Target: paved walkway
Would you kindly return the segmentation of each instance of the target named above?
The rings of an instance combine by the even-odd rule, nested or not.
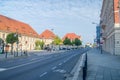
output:
[[[7,59],[6,57],[6,53],[2,54],[0,54],[0,61],[3,60],[13,59],[16,58],[26,56],[26,55],[20,52],[18,52],[18,56],[19,57],[15,57],[17,54],[17,52],[14,56],[14,53],[12,56],[10,52],[7,53]]]
[[[88,54],[88,69],[87,80],[120,80],[120,56],[111,55],[111,54],[105,52],[104,51],[102,55],[99,50],[95,49],[93,49],[89,51]]]

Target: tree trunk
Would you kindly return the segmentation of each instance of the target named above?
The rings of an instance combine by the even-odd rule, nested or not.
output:
[[[13,44],[11,44],[11,55],[13,55]]]

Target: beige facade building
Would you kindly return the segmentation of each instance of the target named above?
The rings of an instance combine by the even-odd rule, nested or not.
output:
[[[4,41],[5,45],[7,45],[5,39],[6,41],[6,36],[10,33],[15,33],[19,35],[19,41],[17,46],[17,43],[14,43],[14,51],[16,51],[18,47],[18,50],[27,50],[27,51],[36,49],[35,48],[35,41],[38,40],[39,40],[39,36],[32,28],[32,27],[27,24],[24,23],[13,19],[7,17],[2,15],[0,15],[0,38]],[[10,51],[10,46],[12,45],[8,44],[9,45],[9,49]]]
[[[53,32],[47,29],[46,30],[42,32],[39,36],[40,40],[44,42],[46,44],[44,45],[48,45],[52,44],[53,40],[54,42],[54,39],[56,36]]]
[[[119,0],[103,0],[103,3],[101,12],[100,19],[101,19],[100,24],[102,28],[102,38],[103,44],[102,46],[103,50],[104,50],[111,53],[112,54],[116,55],[120,55],[120,20],[119,11],[118,4]]]

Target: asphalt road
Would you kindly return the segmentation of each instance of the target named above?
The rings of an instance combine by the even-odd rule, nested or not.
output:
[[[70,72],[75,65],[79,58],[82,53],[86,51],[85,49],[80,49],[82,50],[72,50],[64,52],[51,54],[50,55],[42,56],[33,56],[22,58],[17,59],[13,60],[5,61],[0,62],[0,80],[65,80],[65,75],[70,73]]]

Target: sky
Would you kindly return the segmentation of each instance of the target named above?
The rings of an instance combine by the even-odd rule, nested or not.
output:
[[[43,32],[46,29],[52,30],[55,34],[62,38],[66,33],[76,33],[76,34],[81,36],[82,38],[83,43],[93,43],[94,37],[95,39],[96,31],[96,26],[99,22],[100,17],[100,13],[102,4],[102,0],[0,0],[0,14],[17,20],[24,22],[28,24],[39,34]],[[92,24],[94,22],[97,24]]]

